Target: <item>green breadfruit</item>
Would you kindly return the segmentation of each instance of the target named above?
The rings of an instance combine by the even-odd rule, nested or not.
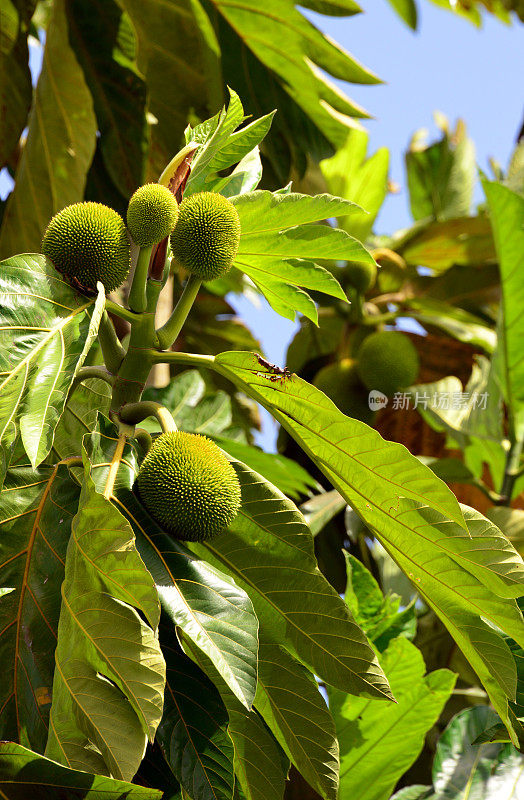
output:
[[[356,362],[352,359],[347,358],[335,363],[329,364],[318,371],[312,383],[332,400],[343,414],[369,423],[373,418],[374,414],[369,407],[367,392],[362,385],[356,366]]]
[[[177,223],[171,237],[171,246],[174,258],[186,271],[205,281],[216,279],[228,271],[231,267],[237,252],[240,240],[240,221],[236,210],[231,202],[219,194],[208,192],[193,195],[181,203]]]
[[[138,493],[142,502],[153,518],[167,531],[180,540],[197,541],[207,540],[226,530],[236,515],[241,505],[241,494],[239,482],[234,469],[216,444],[204,436],[182,432],[168,432],[157,437],[140,468],[137,479]]]
[[[100,203],[86,202],[68,206],[54,216],[49,223],[42,240],[42,253],[53,263],[54,267],[83,292],[89,294],[95,292],[97,281],[101,282],[108,293],[119,287],[126,280],[130,267],[130,248],[125,225],[120,215],[112,209]]]
[[[376,389],[389,396],[402,389],[414,383],[417,378],[419,370],[419,358],[416,348],[408,337],[402,333],[393,331],[374,332],[365,339],[357,354],[358,372],[362,381],[368,389]]]
[[[127,223],[129,231],[135,243],[141,247],[151,247],[170,235],[174,228],[178,217],[178,203],[170,190],[159,184],[151,183],[143,186],[136,190],[129,202],[127,213]]]
[[[357,290],[361,294],[365,294],[375,283],[377,272],[377,268],[374,263],[348,262],[344,269],[343,276],[344,287],[350,286]]]

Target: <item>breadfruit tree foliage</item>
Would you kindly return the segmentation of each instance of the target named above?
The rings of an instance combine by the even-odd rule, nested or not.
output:
[[[374,534],[441,619],[481,679],[507,737],[518,746],[516,653],[524,647],[524,623],[516,600],[524,594],[524,562],[495,524],[459,504],[447,485],[402,446],[385,440],[363,422],[344,415],[322,391],[256,352],[229,350],[213,354],[180,350],[187,316],[200,291],[205,260],[215,243],[223,275],[206,285],[210,291],[249,284],[265,296],[275,312],[291,318],[297,311],[315,323],[318,310],[309,292],[347,304],[345,291],[321,262],[344,261],[374,265],[373,257],[356,238],[324,221],[362,215],[355,203],[329,194],[303,196],[286,187],[274,192],[256,189],[262,176],[258,145],[266,127],[245,119],[239,97],[233,92],[226,111],[186,132],[186,146],[172,159],[159,178],[179,203],[167,238],[164,218],[174,207],[163,191],[141,190],[132,199],[128,220],[145,244],[134,248],[134,274],[125,304],[105,297],[106,265],[102,257],[96,291],[85,282],[93,270],[92,240],[115,242],[97,217],[88,233],[68,230],[62,246],[76,248],[78,273],[72,278],[39,253],[14,256],[1,263],[1,322],[0,664],[0,791],[4,797],[107,797],[280,800],[291,764],[323,798],[344,797],[363,796],[388,797],[400,774],[415,758],[453,688],[454,675],[447,668],[428,674],[413,643],[414,609],[399,609],[398,598],[384,597],[361,563],[349,559],[345,602],[317,569],[311,529],[292,499],[311,486],[311,478],[293,462],[261,453],[242,435],[242,416],[225,415],[222,390],[202,398],[202,382],[213,379],[266,408]],[[154,314],[171,267],[187,279],[171,317],[157,329]],[[509,327],[506,352],[516,416],[521,420],[522,390]],[[166,390],[145,389],[152,367],[168,363],[175,375]],[[386,728],[399,734],[389,745],[388,768],[377,757]],[[67,209],[49,223],[46,243],[65,230],[60,222]],[[128,322],[129,334],[120,342],[112,320]],[[230,239],[224,244],[221,224],[228,226]]]

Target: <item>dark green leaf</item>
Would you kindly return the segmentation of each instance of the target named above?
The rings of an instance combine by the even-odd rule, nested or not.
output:
[[[415,0],[389,0],[391,5],[406,24],[415,31],[417,27],[417,8]]]
[[[4,166],[7,160],[12,154],[19,140],[26,123],[32,97],[31,75],[29,70],[27,36],[31,18],[36,4],[35,0],[18,0],[18,2],[3,3],[0,12],[0,25],[2,40],[0,51],[0,107],[2,111],[0,118],[0,169]]]
[[[54,468],[42,467],[35,471],[29,465],[9,470],[0,498],[0,585],[15,588],[12,593],[0,598],[0,656],[3,672],[0,693],[0,738],[16,741],[40,751],[44,751],[47,738],[60,603],[60,586],[63,580],[66,550],[71,531],[71,521],[77,510],[79,494],[78,486],[70,477],[66,467],[62,465]]]
[[[233,766],[233,745],[227,733],[228,714],[216,688],[182,651],[174,638],[174,632],[171,625],[161,629],[162,650],[166,658],[167,674],[163,717],[157,732],[157,739],[174,774],[182,786],[194,800],[231,800],[235,781]]]
[[[81,69],[69,43],[64,0],[56,0],[53,5],[53,15],[47,30],[43,63],[29,120],[28,136],[16,173],[16,185],[9,199],[0,231],[0,257],[7,257],[17,253],[38,252],[44,231],[51,217],[63,207],[82,199],[88,170],[95,150],[97,125],[93,109],[93,102]]]
[[[308,500],[299,507],[309,528],[315,537],[327,524],[334,517],[347,507],[347,504],[343,497],[335,490],[316,495]]]
[[[69,769],[21,746],[8,742],[1,742],[0,747],[0,791],[4,800],[26,800],[29,796],[35,800],[62,800],[66,797],[70,800],[135,800],[160,800],[163,796],[161,792],[102,776]]]
[[[255,705],[288,757],[308,783],[325,799],[336,798],[338,794],[339,751],[334,722],[312,674],[283,648],[277,645],[261,642],[259,652],[259,675]]]
[[[67,0],[67,11],[71,45],[83,69],[85,78],[93,97],[94,108],[100,133],[100,147],[105,166],[114,184],[125,197],[129,197],[142,182],[148,145],[147,126],[145,116],[146,86],[136,67],[136,53],[135,34],[128,16],[122,11],[114,0]]]

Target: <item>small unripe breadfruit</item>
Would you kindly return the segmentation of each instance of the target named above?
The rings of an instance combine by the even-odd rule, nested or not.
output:
[[[55,268],[81,290],[85,290],[88,294],[94,292],[98,281],[102,283],[108,293],[119,287],[126,280],[130,267],[130,248],[125,225],[120,215],[112,209],[100,203],[92,202],[83,202],[66,207],[52,218],[44,234],[42,242],[42,252],[53,264]]]
[[[374,415],[369,407],[367,390],[362,386],[356,366],[356,362],[352,359],[346,358],[337,363],[329,364],[321,369],[314,378],[313,384],[331,399],[343,414],[369,423]]]
[[[170,190],[159,184],[152,183],[142,186],[136,190],[129,202],[127,213],[127,225],[134,242],[140,247],[151,247],[170,235],[174,228],[178,217],[178,203]]]
[[[360,294],[365,294],[375,283],[377,273],[377,269],[375,263],[348,262],[344,269],[344,284],[346,287],[350,286],[357,290]]]
[[[186,271],[205,281],[216,279],[226,273],[231,267],[237,252],[240,240],[240,222],[237,211],[231,202],[219,194],[208,192],[203,192],[191,196],[180,204],[178,220],[170,240],[174,258]]]
[[[358,372],[362,381],[368,389],[377,389],[390,397],[397,391],[413,384],[417,378],[419,370],[419,359],[417,351],[410,339],[402,333],[393,331],[374,332],[365,339],[357,354]]]
[[[236,516],[241,504],[241,489],[235,470],[216,444],[204,436],[182,432],[168,432],[160,435],[155,441],[141,465],[137,478],[138,495],[145,507],[162,528],[178,539],[189,541],[204,541],[212,538],[226,529]]]

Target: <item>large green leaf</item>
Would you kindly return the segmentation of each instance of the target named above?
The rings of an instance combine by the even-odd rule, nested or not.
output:
[[[155,630],[158,624],[160,611],[155,585],[136,550],[131,526],[107,498],[96,491],[87,462],[78,512],[74,520],[67,552],[59,627],[49,737],[45,754],[68,766],[128,780],[132,779],[143,757],[148,737],[152,741],[162,713],[165,672],[165,665]]]
[[[233,462],[242,487],[242,508],[227,532],[208,543],[192,546],[193,550],[229,573],[249,593],[266,639],[289,648],[318,675],[345,690],[390,699],[389,689],[372,650],[359,627],[355,624],[346,606],[318,569],[314,555],[312,536],[296,506],[263,478],[239,462]]]
[[[18,432],[33,466],[39,465],[51,449],[55,428],[63,411],[68,391],[77,370],[81,365],[96,333],[103,305],[103,296],[95,303],[77,294],[60,276],[42,255],[22,255],[7,260],[0,265],[0,331],[1,335],[0,384],[0,441],[5,449],[11,448]]]
[[[333,720],[312,674],[282,647],[261,641],[259,652],[259,674],[255,706],[263,717],[289,758],[309,784],[324,798],[336,798],[338,794],[339,749]]]
[[[111,387],[104,381],[96,378],[84,381],[75,388],[75,390],[69,398],[55,431],[52,451],[59,460],[72,456],[79,456],[82,451],[82,440],[84,436],[92,431],[95,427],[99,413],[108,413],[111,399]]]
[[[430,218],[441,220],[468,215],[471,207],[476,169],[474,144],[466,135],[464,123],[459,120],[456,131],[451,134],[444,123],[443,137],[428,147],[423,142],[426,132],[417,132],[414,136],[406,156],[407,179],[409,188],[411,212],[415,220]]]
[[[165,533],[152,521],[131,492],[122,491],[119,497],[131,519],[137,538],[137,546],[157,585],[162,606],[172,623],[173,627],[177,627],[212,660],[217,670],[240,702],[248,708],[252,705],[256,688],[258,636],[258,624],[250,598],[229,576],[193,556],[184,546]]]
[[[228,714],[216,688],[181,650],[177,642],[172,642],[173,636],[172,625],[161,627],[162,650],[165,656],[167,669],[164,711],[157,733],[157,739],[168,763],[181,785],[194,800],[231,800],[235,781],[233,765],[233,745],[227,733]]]
[[[486,353],[492,353],[497,343],[497,337],[495,331],[490,327],[479,317],[457,306],[453,306],[449,303],[423,297],[410,298],[405,304],[410,315],[423,325],[439,328],[457,340],[482,348]]]
[[[330,226],[311,224],[335,216],[351,214],[357,207],[349,201],[327,195],[308,196],[294,193],[280,194],[263,191],[257,191],[232,198],[240,218],[242,235],[234,266],[249,276],[277,313],[294,320],[296,310],[316,322],[317,310],[314,303],[304,289],[316,290],[345,301],[346,296],[338,282],[328,270],[315,263],[316,259],[350,260],[373,264],[373,258],[360,243],[344,231]]]
[[[524,322],[522,311],[524,300],[524,284],[521,277],[522,257],[524,250],[524,197],[505,186],[484,180],[483,187],[489,204],[502,284],[502,317],[497,367],[503,383],[505,398],[511,414],[516,438],[520,439],[524,434],[524,358],[522,350],[522,342],[524,338]]]
[[[43,467],[35,471],[27,465],[9,471],[0,497],[0,585],[15,588],[12,592],[0,599],[0,657],[3,673],[0,692],[0,738],[13,740],[42,752],[46,745],[60,602],[59,588],[63,580],[65,556],[71,529],[71,521],[77,509],[79,493],[78,486],[70,477],[66,466],[60,465],[53,468]]]
[[[490,708],[483,706],[477,706],[461,712],[452,720],[441,737],[437,746],[433,767],[433,783],[439,800],[468,800],[473,797],[479,800],[517,800],[524,790],[524,757],[513,746],[490,743],[478,745],[474,743],[481,733],[496,721],[496,716]]]
[[[425,676],[425,665],[421,654],[417,648],[403,637],[391,641],[380,659],[398,703],[386,706],[374,700],[366,700],[346,695],[336,690],[328,689],[331,710],[335,720],[340,747],[340,800],[350,800],[357,797],[361,800],[387,800],[397,781],[416,759],[423,747],[425,735],[437,720],[454,687],[457,675],[446,669],[438,670]]]
[[[282,800],[284,791],[289,762],[256,710],[248,710],[237,700],[216,670],[212,661],[191,642],[184,640],[184,644],[195,661],[213,682],[218,689],[227,710],[229,719],[228,734],[233,744],[235,773],[238,779],[234,797],[249,800]],[[241,792],[237,791],[240,783]]]
[[[131,490],[137,471],[136,454],[127,444],[123,451],[116,479],[113,503],[128,517],[136,536],[136,545],[156,584],[161,604],[174,629],[179,628],[191,640],[206,653],[239,701],[250,708],[256,691],[257,639],[258,623],[249,596],[227,575],[194,556],[184,545],[162,531],[139,502]],[[99,426],[88,443],[88,451],[92,462],[93,476],[99,491],[103,491],[107,481],[116,440],[115,428],[101,416]]]
[[[345,231],[363,242],[371,232],[375,219],[386,196],[389,159],[389,151],[385,148],[381,148],[369,158],[366,158],[369,135],[364,131],[354,129],[349,134],[346,142],[331,159],[323,161],[320,166],[330,192],[334,195],[346,198],[358,204],[363,210],[354,212],[340,220],[339,224]]]
[[[27,119],[32,97],[31,77],[28,62],[28,51],[27,38],[30,21],[36,4],[35,0],[19,0],[15,2],[1,3],[0,10],[0,106],[2,112],[0,119],[0,170],[4,165],[16,147]]]
[[[16,184],[7,204],[0,232],[0,256],[5,257],[22,252],[37,252],[45,229],[51,217],[63,207],[82,199],[88,170],[95,150],[97,123],[94,115],[92,99],[83,74],[69,43],[64,0],[56,0],[53,5],[53,14],[47,30],[43,63],[30,116],[27,140],[16,173]]]
[[[115,800],[115,798],[126,798],[126,800],[160,800],[163,794],[155,790],[111,779],[107,777],[69,769],[32,751],[11,742],[1,742],[0,747],[0,793],[4,800],[27,800],[28,796],[36,800],[61,800],[66,797],[70,800]]]
[[[377,432],[357,421],[344,417],[322,393],[295,376],[283,376],[268,369],[252,354],[225,353],[213,359],[206,359],[207,364],[217,369],[265,406],[302,446],[378,538],[441,618],[481,678],[509,730],[507,699],[514,699],[516,682],[515,665],[510,651],[496,631],[483,621],[485,617],[520,643],[523,639],[522,615],[512,598],[523,594],[524,563],[508,543],[501,549],[501,534],[474,511],[468,511],[468,531],[455,498],[444,485],[400,445],[384,442]]]
[[[114,184],[125,198],[129,197],[142,182],[148,145],[147,127],[145,114],[146,86],[137,69],[135,35],[128,15],[122,12],[115,0],[67,0],[67,11],[70,42],[83,69],[85,78],[93,97],[94,108],[100,133],[100,150],[105,167]]]

